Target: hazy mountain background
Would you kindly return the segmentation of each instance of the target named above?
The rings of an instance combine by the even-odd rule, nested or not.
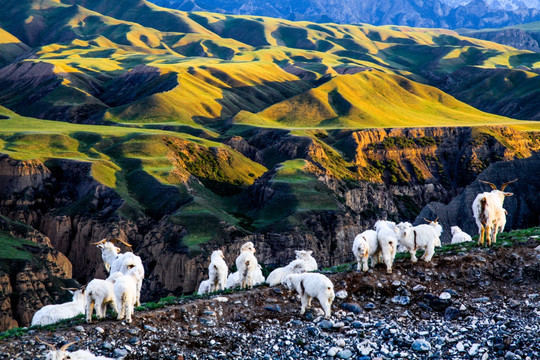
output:
[[[455,29],[462,28],[480,29],[485,28],[493,28],[526,23],[540,20],[540,2],[536,0],[435,0],[431,1],[413,0],[282,0],[271,1],[255,0],[152,0],[155,4],[186,11],[207,11],[231,14],[268,16],[294,20],[304,20],[322,23],[330,22],[341,23],[367,23],[377,25],[384,25],[388,24],[421,27],[434,27]]]

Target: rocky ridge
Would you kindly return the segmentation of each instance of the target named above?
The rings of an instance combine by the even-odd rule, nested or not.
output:
[[[0,359],[33,359],[43,357],[47,347],[35,343],[35,336],[58,345],[66,342],[78,341],[71,349],[87,348],[96,354],[125,359],[238,359],[249,358],[258,359],[403,358],[415,359],[436,358],[446,359],[467,358],[536,359],[540,354],[538,341],[540,309],[538,228],[531,231],[510,234],[503,240],[505,245],[483,250],[472,246],[457,246],[434,257],[432,264],[419,263],[413,264],[407,259],[397,260],[394,273],[386,276],[381,265],[364,274],[346,267],[340,267],[345,271],[328,275],[335,284],[336,296],[331,320],[323,320],[317,304],[303,316],[298,315],[299,301],[282,287],[259,287],[252,290],[204,297],[199,299],[168,299],[163,302],[170,305],[160,309],[136,311],[133,324],[111,320],[87,325],[78,320],[63,324],[53,331],[34,329],[15,338],[0,339]]]

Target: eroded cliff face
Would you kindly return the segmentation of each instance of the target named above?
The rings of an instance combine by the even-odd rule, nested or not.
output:
[[[483,178],[496,183],[512,172],[525,181],[535,177],[526,164],[540,148],[539,136],[499,127],[481,129],[461,128],[393,129],[317,132],[312,136],[296,136],[282,130],[259,129],[244,137],[232,137],[224,141],[233,149],[269,169],[250,186],[231,197],[231,201],[256,211],[279,202],[282,197],[296,196],[289,186],[276,178],[284,161],[304,158],[306,164],[300,171],[311,180],[321,194],[332,199],[335,206],[330,210],[310,210],[289,222],[286,213],[283,220],[263,227],[256,227],[248,215],[239,224],[220,220],[218,236],[193,247],[186,244],[189,228],[171,217],[176,208],[150,214],[140,212],[129,218],[125,217],[126,202],[119,192],[93,180],[90,163],[71,160],[19,161],[0,155],[0,215],[27,225],[34,231],[1,228],[14,236],[29,239],[49,250],[39,253],[40,262],[19,265],[14,273],[1,272],[0,325],[4,328],[28,324],[34,311],[45,304],[59,299],[55,279],[75,278],[81,283],[106,276],[100,253],[91,243],[106,238],[119,237],[133,244],[133,251],[142,258],[147,273],[143,288],[143,300],[195,291],[200,281],[206,277],[210,252],[217,248],[223,249],[228,264],[233,264],[241,245],[248,240],[255,243],[259,262],[272,267],[292,261],[296,249],[312,249],[320,267],[326,267],[352,260],[351,245],[355,235],[372,226],[376,219],[410,220],[440,216],[447,235],[451,224],[456,223],[473,234],[467,213],[462,211],[481,188],[473,181],[487,168]],[[507,228],[538,225],[538,211],[533,202],[534,185],[524,184],[528,190],[523,192],[527,198],[516,204],[510,198],[506,203],[510,212]],[[197,181],[200,188],[205,184],[179,158],[180,144],[169,144],[176,154],[170,159],[174,169],[170,173],[186,182]],[[232,156],[230,151],[217,150],[207,153],[191,152],[188,161],[195,156]],[[510,168],[493,173],[490,169],[505,165]],[[191,196],[197,196],[196,189],[186,185]]]
[[[34,312],[46,305],[60,301],[70,301],[65,291],[60,291],[60,286],[64,286],[67,280],[72,277],[72,267],[70,261],[60,252],[51,247],[51,241],[42,234],[24,225],[9,220],[0,216],[0,236],[5,247],[9,247],[14,254],[12,259],[4,258],[0,259],[0,331],[19,326],[29,326]]]

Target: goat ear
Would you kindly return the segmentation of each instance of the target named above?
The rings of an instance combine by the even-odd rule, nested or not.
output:
[[[306,254],[310,255],[314,252],[310,250],[306,252],[308,253]]]
[[[116,252],[119,253],[120,253],[121,249],[120,248],[116,248]]]
[[[296,250],[295,249],[295,254],[298,256],[300,256],[301,252],[302,251]]]
[[[506,192],[502,193],[505,195],[503,196],[513,196],[513,193]]]

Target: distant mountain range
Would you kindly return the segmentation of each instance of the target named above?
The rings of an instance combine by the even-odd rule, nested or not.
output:
[[[435,0],[431,1],[411,0],[300,0],[277,0],[270,2],[262,0],[152,0],[156,5],[187,11],[206,11],[242,15],[254,15],[275,17],[298,21],[303,20],[325,23],[329,22],[342,23],[367,23],[375,25],[385,25],[389,24],[419,27],[432,27],[456,29],[460,28],[479,29],[500,27],[526,23],[540,20],[540,0]]]

